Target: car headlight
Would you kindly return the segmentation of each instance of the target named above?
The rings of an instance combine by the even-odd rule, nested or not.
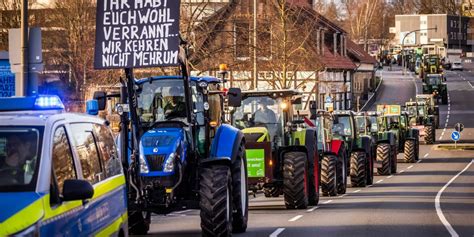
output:
[[[140,173],[149,173],[149,169],[148,167],[145,159],[143,146],[141,142],[140,141],[139,150],[139,161],[140,169]]]
[[[174,171],[174,167],[175,163],[176,153],[171,153],[167,160],[166,161],[164,165],[164,167],[163,171],[166,172],[172,172]]]

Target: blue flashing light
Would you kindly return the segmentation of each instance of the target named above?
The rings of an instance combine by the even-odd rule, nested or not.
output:
[[[64,105],[63,104],[58,96],[47,96],[41,95],[37,97],[35,103],[35,107],[39,109],[64,109]]]
[[[86,110],[87,114],[95,116],[99,114],[99,108],[98,101],[96,100],[88,100],[86,103]]]
[[[0,98],[0,111],[10,111],[41,110],[63,110],[64,106],[59,97],[54,95],[41,95],[33,97],[16,97]]]

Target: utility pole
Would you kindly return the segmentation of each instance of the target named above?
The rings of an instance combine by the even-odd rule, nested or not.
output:
[[[21,71],[20,76],[21,74],[21,80],[16,80],[20,84],[16,86],[17,90],[16,95],[19,96],[23,96],[27,94],[26,88],[28,88],[28,73],[29,69],[28,60],[28,23],[28,0],[22,0],[21,13]]]
[[[258,86],[258,81],[257,62],[257,0],[254,0],[253,3],[254,7],[253,5],[253,85],[255,90],[257,90]]]

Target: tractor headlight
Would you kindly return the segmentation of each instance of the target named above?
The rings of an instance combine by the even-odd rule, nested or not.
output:
[[[162,170],[165,172],[173,172],[174,170],[175,163],[176,153],[171,153],[167,160],[166,161],[164,165],[164,169]]]
[[[140,141],[139,150],[139,159],[140,173],[149,173],[149,169],[146,162],[144,154],[143,146],[141,142]]]

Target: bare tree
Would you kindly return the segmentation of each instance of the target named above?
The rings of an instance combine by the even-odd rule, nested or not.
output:
[[[0,50],[8,50],[8,30],[12,28],[20,28],[21,18],[20,9],[21,11],[21,0],[2,0],[0,3]],[[36,0],[29,0],[29,7],[33,6],[36,2]],[[33,18],[30,16],[30,24],[35,22],[32,22]]]

